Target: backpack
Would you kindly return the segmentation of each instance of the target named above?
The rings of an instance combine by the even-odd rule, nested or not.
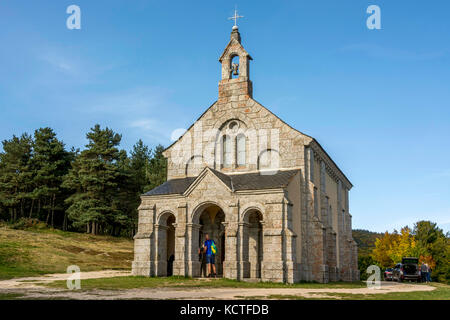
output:
[[[217,251],[217,249],[214,241],[211,241],[211,251],[213,255],[215,255]]]

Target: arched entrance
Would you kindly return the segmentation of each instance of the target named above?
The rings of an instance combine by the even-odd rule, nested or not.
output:
[[[250,209],[246,214],[244,220],[245,224],[244,235],[244,241],[248,243],[244,246],[244,260],[248,261],[249,265],[248,271],[243,273],[245,278],[261,278],[261,263],[263,260],[263,232],[262,223],[263,217],[260,211],[255,209]]]
[[[169,276],[173,275],[173,263],[175,259],[175,229],[174,224],[176,221],[175,215],[171,212],[167,212],[160,216],[158,227],[158,265],[157,276]]]
[[[198,220],[200,225],[198,242],[198,246],[201,247],[204,243],[206,234],[208,234],[210,239],[214,240],[217,248],[217,252],[215,255],[215,262],[217,275],[223,275],[223,263],[225,255],[225,246],[224,242],[225,238],[225,228],[223,224],[225,220],[225,215],[222,209],[218,206],[214,204],[209,204],[211,205],[206,205],[199,209],[199,216]],[[206,274],[202,272],[202,277]],[[205,267],[203,264],[201,269]],[[205,264],[204,260],[202,263]]]

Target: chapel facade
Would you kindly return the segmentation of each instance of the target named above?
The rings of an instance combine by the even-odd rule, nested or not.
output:
[[[143,195],[139,211],[138,231],[135,237],[134,258],[132,270],[133,275],[158,276],[175,275],[199,277],[201,272],[198,250],[207,233],[217,244],[216,265],[219,276],[239,280],[252,279],[292,283],[300,281],[315,281],[319,282],[359,280],[356,244],[352,237],[352,217],[349,212],[349,192],[353,185],[317,141],[291,127],[253,99],[250,66],[252,59],[242,45],[239,30],[234,26],[230,40],[219,60],[222,67],[218,98],[181,137],[163,152],[168,161],[167,182]]]

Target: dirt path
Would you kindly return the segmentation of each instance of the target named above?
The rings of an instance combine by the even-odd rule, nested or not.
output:
[[[186,288],[148,288],[116,290],[87,290],[89,291],[77,290],[53,289],[40,286],[34,282],[49,282],[57,280],[66,280],[69,274],[52,274],[47,276],[23,278],[10,280],[0,281],[0,293],[15,293],[24,294],[26,298],[41,298],[86,299],[102,300],[123,299],[238,299],[246,297],[251,297],[263,299],[271,295],[280,295],[301,296],[307,298],[331,298],[326,293],[363,294],[376,294],[394,292],[429,291],[434,290],[433,286],[406,283],[382,282],[381,289],[357,288],[322,288],[318,289],[304,288]],[[127,276],[130,272],[118,271],[100,271],[96,272],[81,272],[81,279],[99,278],[121,276]]]
[[[15,289],[19,288],[23,289],[32,288],[37,288],[35,287],[44,288],[35,283],[46,283],[55,281],[60,280],[66,280],[71,275],[66,273],[62,273],[60,274],[49,274],[41,276],[33,277],[17,278],[8,280],[4,280],[0,281],[0,290],[5,289]],[[86,279],[102,278],[124,276],[129,276],[132,274],[128,271],[105,270],[101,271],[81,272],[80,275],[81,280]]]

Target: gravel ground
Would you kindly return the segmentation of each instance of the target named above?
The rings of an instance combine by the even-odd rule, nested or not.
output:
[[[359,288],[320,288],[316,289],[306,288],[169,288],[148,288],[113,290],[70,290],[49,288],[38,285],[40,283],[51,282],[57,280],[66,280],[69,274],[51,274],[38,277],[19,278],[0,281],[0,293],[14,293],[25,294],[22,298],[33,299],[84,299],[103,300],[126,299],[241,299],[245,297],[254,297],[259,299],[263,299],[270,295],[280,295],[299,296],[307,298],[330,298],[326,293],[361,294],[376,294],[394,292],[429,291],[434,290],[433,286],[408,283],[382,282],[381,289]],[[103,278],[107,277],[126,276],[131,273],[123,271],[105,270],[107,271],[85,272],[81,272],[81,279]]]

